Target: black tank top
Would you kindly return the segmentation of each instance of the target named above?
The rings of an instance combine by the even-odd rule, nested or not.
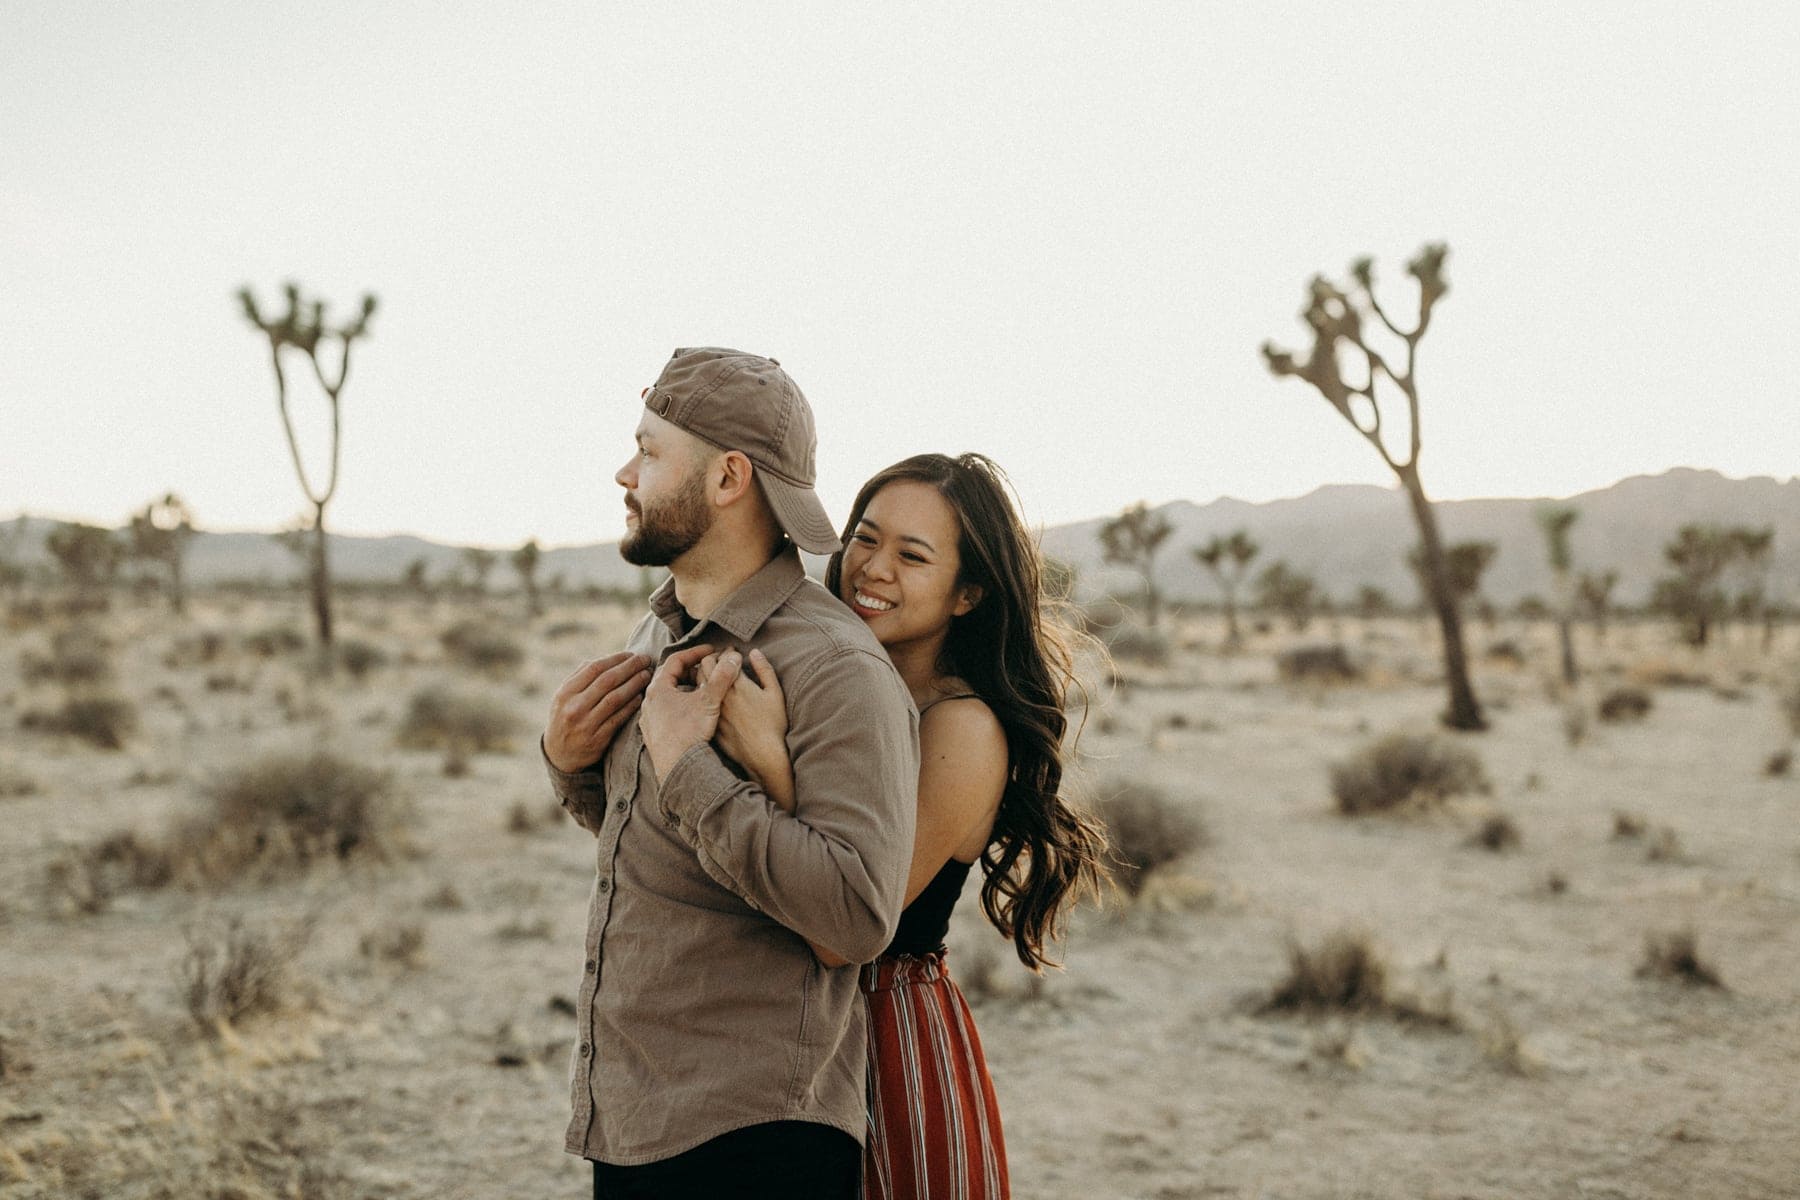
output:
[[[901,954],[920,956],[929,955],[944,943],[951,915],[973,864],[950,858],[931,881],[902,913],[896,934],[884,953],[891,956]]]

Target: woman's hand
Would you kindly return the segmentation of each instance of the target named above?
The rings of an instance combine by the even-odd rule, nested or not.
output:
[[[776,804],[791,814],[794,810],[793,776],[785,738],[788,727],[785,697],[774,669],[762,651],[752,649],[744,668],[723,701],[714,741],[720,750],[743,766]],[[710,654],[699,665],[698,678],[703,682],[709,677],[718,659]]]

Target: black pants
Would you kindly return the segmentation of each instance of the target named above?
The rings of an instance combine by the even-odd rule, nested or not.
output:
[[[673,1157],[647,1164],[626,1167],[594,1161],[594,1200],[856,1200],[860,1192],[861,1149],[854,1138],[840,1130],[814,1122],[786,1121],[754,1125],[727,1133]]]

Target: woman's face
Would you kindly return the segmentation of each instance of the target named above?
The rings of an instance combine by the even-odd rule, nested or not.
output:
[[[952,619],[973,608],[971,590],[958,585],[960,524],[948,501],[932,485],[903,479],[882,487],[870,500],[845,547],[840,569],[841,598],[865,621],[884,647],[945,635]]]

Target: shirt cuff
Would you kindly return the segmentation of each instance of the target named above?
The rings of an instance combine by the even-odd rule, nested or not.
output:
[[[691,837],[700,819],[733,792],[748,785],[725,766],[710,743],[702,742],[690,747],[677,761],[660,786],[658,800],[664,814],[672,823],[687,825]]]

